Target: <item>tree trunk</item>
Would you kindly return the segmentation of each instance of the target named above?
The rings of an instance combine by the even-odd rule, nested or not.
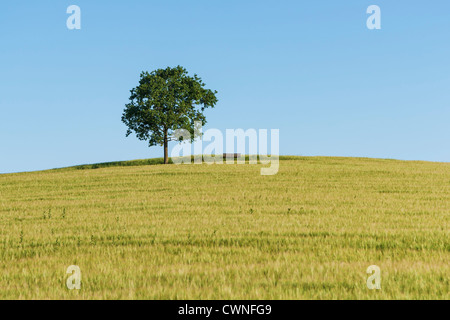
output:
[[[168,164],[168,135],[167,130],[165,130],[164,135],[164,164]]]

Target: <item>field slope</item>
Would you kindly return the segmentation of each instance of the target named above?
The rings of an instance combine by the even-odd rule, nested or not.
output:
[[[17,299],[103,299],[108,298],[131,299],[370,299],[449,299],[450,250],[449,233],[450,207],[450,164],[371,159],[315,157],[286,157],[281,161],[278,176],[260,176],[260,165],[142,165],[153,161],[126,165],[89,166],[37,172],[0,175],[0,299]],[[82,290],[67,290],[65,283],[67,277],[66,270],[69,265],[79,265],[82,273]],[[368,290],[366,268],[377,264],[381,269],[381,290]]]

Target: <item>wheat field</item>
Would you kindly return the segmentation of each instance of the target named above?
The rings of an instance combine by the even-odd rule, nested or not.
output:
[[[450,209],[450,163],[417,162],[359,158],[306,157],[281,157],[279,174],[272,176],[260,176],[261,165],[143,165],[152,162],[140,161],[123,164],[87,166],[37,172],[0,175],[0,299],[449,299],[450,250],[449,231]],[[79,265],[82,276],[81,290],[68,290],[66,268],[71,265]],[[367,267],[375,264],[381,268],[381,290],[369,290],[366,285]]]

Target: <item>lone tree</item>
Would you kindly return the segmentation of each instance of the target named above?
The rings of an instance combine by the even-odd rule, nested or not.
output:
[[[142,71],[138,87],[131,90],[130,102],[126,105],[121,120],[128,126],[127,137],[134,131],[138,139],[149,141],[149,147],[159,145],[164,146],[164,164],[168,164],[168,142],[178,140],[172,137],[173,130],[184,129],[189,131],[194,138],[194,122],[199,121],[204,125],[206,121],[203,111],[209,107],[213,108],[218,100],[216,96],[217,92],[209,89],[204,89],[205,85],[197,75],[189,76],[187,70],[180,66],[173,68],[159,69],[150,73]]]

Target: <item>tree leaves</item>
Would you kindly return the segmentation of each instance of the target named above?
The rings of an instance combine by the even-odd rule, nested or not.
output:
[[[209,89],[205,89],[205,85],[197,75],[189,76],[187,70],[180,66],[173,68],[160,69],[150,72],[142,72],[138,86],[130,90],[130,102],[126,104],[121,120],[128,126],[127,136],[134,132],[138,139],[149,141],[149,146],[164,145],[165,136],[170,137],[172,132],[177,129],[187,129],[194,137],[194,121],[201,121],[203,125],[207,123],[203,113],[206,108],[213,108],[218,100],[216,96],[217,92]]]

